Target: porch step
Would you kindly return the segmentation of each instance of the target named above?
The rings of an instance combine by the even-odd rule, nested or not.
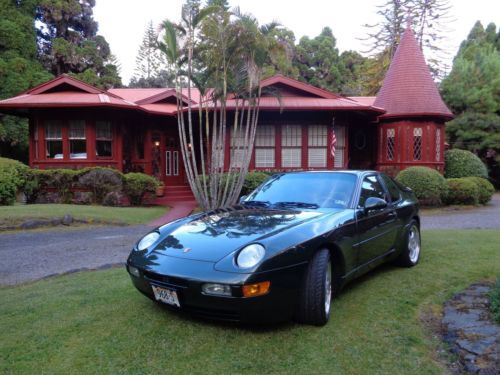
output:
[[[176,186],[166,186],[165,189],[165,198],[168,199],[175,201],[190,201],[194,200],[194,196],[189,185],[180,185]]]

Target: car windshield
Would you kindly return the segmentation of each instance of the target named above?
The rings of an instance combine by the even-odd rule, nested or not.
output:
[[[245,200],[243,204],[250,205],[277,206],[285,208],[347,208],[351,200],[357,179],[355,175],[349,173],[316,172],[312,173],[292,173],[273,176],[249,196]]]

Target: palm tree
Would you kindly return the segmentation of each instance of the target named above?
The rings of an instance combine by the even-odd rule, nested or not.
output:
[[[271,25],[260,28],[255,18],[236,9],[231,12],[220,6],[208,6],[200,9],[198,1],[189,1],[182,7],[182,23],[175,24],[169,21],[163,22],[164,36],[160,47],[165,53],[170,64],[175,67],[177,74],[176,83],[179,114],[183,113],[183,103],[181,99],[182,82],[181,77],[186,79],[188,102],[186,113],[178,116],[179,135],[181,139],[181,150],[188,180],[196,199],[203,209],[211,209],[227,206],[236,203],[247,174],[254,143],[259,114],[260,82],[264,63],[269,57],[269,51],[273,51],[268,31],[277,26]],[[224,148],[228,127],[227,103],[229,99],[235,104],[231,132],[232,144],[238,148],[240,159],[238,163],[232,162],[226,175],[224,171]],[[193,85],[197,87],[203,97],[197,107],[200,142],[199,152],[200,166],[195,152],[189,153],[188,143],[194,146],[193,129],[193,105],[191,101],[191,89]],[[203,147],[203,141],[210,143],[210,147]],[[234,142],[236,135],[240,135],[238,144]],[[211,154],[206,155],[210,148]]]

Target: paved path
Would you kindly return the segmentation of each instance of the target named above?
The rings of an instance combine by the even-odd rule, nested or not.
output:
[[[94,269],[106,266],[125,263],[127,257],[133,245],[141,236],[150,231],[150,226],[139,226],[87,228],[83,229],[53,230],[41,232],[28,231],[9,234],[0,234],[0,285],[11,285],[38,279],[52,275],[69,272],[81,269]]]
[[[424,229],[487,229],[500,228],[500,193],[496,193],[493,197],[489,204],[483,207],[471,208],[465,208],[461,210],[451,210],[445,207],[440,209],[423,210],[421,215],[422,227]]]
[[[172,208],[163,216],[153,221],[149,225],[156,227],[160,226],[177,219],[188,215],[196,208],[197,204],[195,201],[184,201],[179,202],[167,202],[167,205]]]

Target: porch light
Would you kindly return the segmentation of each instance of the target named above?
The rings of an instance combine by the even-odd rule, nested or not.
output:
[[[160,142],[159,141],[155,141],[154,144],[156,147],[160,146]]]
[[[188,148],[191,149],[192,147],[191,143],[188,143]]]

